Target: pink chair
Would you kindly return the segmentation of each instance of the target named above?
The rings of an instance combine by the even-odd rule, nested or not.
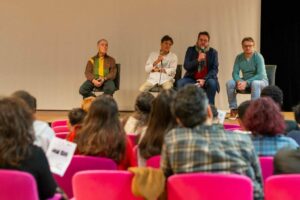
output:
[[[51,129],[53,129],[55,133],[68,132],[69,132],[69,128],[66,126],[56,126]]]
[[[131,200],[137,200],[142,198],[135,197],[131,191],[131,185],[133,174],[127,171],[103,170],[93,171],[88,171],[80,172],[76,173],[74,177],[72,182],[74,191],[74,196],[76,200],[90,200],[101,199],[118,200],[122,199]]]
[[[234,130],[238,130],[236,129],[240,130],[242,128],[238,125],[234,124],[223,124],[225,130],[232,130],[230,131]]]
[[[146,160],[146,165],[147,167],[160,168],[160,162],[161,156],[159,155],[155,156],[153,156],[150,158]]]
[[[275,175],[268,178],[265,183],[265,200],[299,200],[300,198],[299,190],[300,180],[300,175],[298,174],[290,174],[288,175]]]
[[[0,170],[0,199],[18,200],[20,199],[37,200],[39,199],[37,186],[34,178],[30,173],[13,170]],[[50,200],[57,200],[61,199],[61,195],[56,193],[54,197],[49,199]]]
[[[55,136],[62,139],[66,139],[66,138],[69,133],[70,132],[58,132],[60,133],[56,133]]]
[[[138,141],[137,140],[138,136],[134,134],[127,134],[127,137],[130,139],[133,146],[137,145]]]
[[[57,183],[65,192],[68,196],[69,198],[73,197],[72,182],[72,178],[76,172],[87,170],[97,170],[101,169],[114,170],[118,169],[116,163],[112,160],[108,158],[98,157],[74,155],[71,162],[63,177],[59,176],[60,175],[53,174],[54,177]]]
[[[59,120],[56,120],[51,123],[51,128],[53,128],[57,126],[67,126],[67,119],[63,119]]]
[[[259,157],[259,158],[261,169],[263,180],[265,182],[267,178],[273,175],[273,169],[274,171],[273,164],[273,157],[267,156],[265,157]]]
[[[167,185],[168,195],[168,199],[173,200],[186,200],[184,199],[193,200],[219,200],[223,199],[238,200],[253,200],[253,190],[252,183],[251,179],[245,176],[233,174],[220,174],[198,173],[192,173],[186,174],[174,175],[168,178]]]

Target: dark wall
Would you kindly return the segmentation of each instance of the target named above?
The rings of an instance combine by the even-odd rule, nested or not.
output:
[[[276,85],[282,89],[284,94],[284,101],[283,110],[289,111],[294,106],[300,102],[300,9],[296,5],[296,1],[278,1],[262,0],[261,11],[261,52],[265,59],[266,64],[277,64],[276,81]]]

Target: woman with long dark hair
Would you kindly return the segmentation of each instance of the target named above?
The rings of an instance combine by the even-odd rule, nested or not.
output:
[[[77,143],[78,153],[84,155],[97,156],[101,156],[110,158],[114,160],[118,165],[119,169],[126,169],[131,166],[135,166],[136,165],[132,150],[132,145],[129,139],[126,138],[126,135],[120,123],[117,103],[115,101],[111,96],[107,95],[101,95],[95,99],[92,103],[88,113],[82,125],[82,127],[78,133],[75,137],[75,142]]]
[[[165,134],[172,128],[173,128],[176,124],[171,112],[171,104],[174,98],[176,91],[172,90],[164,90],[154,99],[147,129],[144,136],[142,137],[138,146],[138,166],[145,166],[145,160],[153,156],[161,154],[161,151],[164,139]]]
[[[33,126],[33,116],[27,104],[20,99],[13,97],[5,98],[0,99],[0,168],[18,170],[27,172],[33,175],[36,181],[38,187],[39,197],[41,199],[46,199],[52,197],[55,193],[57,186],[52,176],[47,159],[43,151],[40,147],[33,145],[34,139]]]

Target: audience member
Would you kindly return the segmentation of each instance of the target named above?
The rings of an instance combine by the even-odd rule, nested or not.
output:
[[[205,121],[212,116],[211,110],[209,106],[207,97],[203,89],[193,85],[188,85],[178,91],[172,106],[173,113],[176,120],[180,127],[175,128],[168,132],[165,138],[162,153],[161,167],[167,177],[173,174],[178,174],[196,172],[204,172],[229,173],[245,175],[251,178],[253,182],[255,199],[263,199],[263,193],[261,172],[259,162],[252,143],[250,136],[246,134],[240,134],[233,132],[225,132],[224,129],[217,125],[204,125]]]
[[[285,129],[285,125],[284,120],[279,108],[276,104],[271,98],[267,97],[263,97],[258,99],[251,102],[246,112],[245,116],[244,125],[246,129],[252,132],[253,138],[252,138],[256,151],[259,156],[274,156],[278,150],[285,147],[295,149],[299,146],[292,138],[287,137],[283,134]]]
[[[167,131],[174,127],[176,122],[172,116],[171,109],[171,105],[175,95],[175,91],[171,89],[172,90],[164,90],[154,99],[149,121],[147,129],[145,135],[142,137],[138,146],[138,166],[145,166],[145,161],[151,157],[156,155],[160,155],[163,143],[164,137]]]
[[[131,166],[136,166],[136,161],[133,154],[132,146],[131,141],[127,138],[119,120],[118,106],[114,99],[108,95],[101,95],[96,98],[92,103],[89,111],[79,132],[77,133],[74,141],[77,143],[77,152],[82,155],[99,156],[111,158],[113,160],[117,163],[119,169],[126,169]]]
[[[25,102],[15,97],[8,98],[4,98],[0,99],[0,168],[5,169],[20,170],[32,174],[36,181],[39,195],[39,199],[44,199],[51,198],[55,194],[57,186],[50,171],[49,165],[45,154],[41,148],[33,144],[34,138],[33,127],[32,127],[34,118],[32,114],[32,108],[25,104]],[[19,192],[17,187],[15,192]]]
[[[297,129],[293,130],[289,132],[288,132],[287,136],[293,138],[299,145],[300,143],[300,104],[298,104],[294,109],[294,113],[295,119],[297,123]]]
[[[34,119],[33,123],[33,127],[35,135],[35,137],[34,144],[42,148],[46,154],[48,148],[51,141],[55,136],[55,134],[53,130],[49,127],[48,123],[38,120],[36,120],[36,118],[35,113],[36,115],[37,101],[35,97],[34,97],[26,91],[22,90],[20,90],[13,93],[12,96],[15,97],[22,99],[28,106],[29,107]]]
[[[82,125],[84,119],[86,115],[86,111],[81,108],[73,108],[68,114],[68,120],[67,125],[70,131],[71,132],[67,135],[66,140],[73,142],[77,132],[79,131]]]

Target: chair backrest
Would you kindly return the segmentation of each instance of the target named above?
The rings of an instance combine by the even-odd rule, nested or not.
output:
[[[59,120],[56,120],[51,123],[51,128],[53,128],[57,126],[67,126],[67,119],[63,119]]]
[[[273,169],[274,171],[273,162],[273,157],[269,156],[263,156],[259,157],[260,164],[262,173],[262,175],[264,182],[265,182],[267,178],[273,175]]]
[[[146,160],[146,165],[147,167],[160,168],[160,162],[161,156],[159,155],[155,155],[157,156],[152,156],[152,157]]]
[[[120,67],[121,65],[120,64],[116,64],[116,67],[117,71],[116,76],[114,80],[115,86],[117,91],[118,90],[120,89]]]
[[[74,190],[74,196],[76,200],[82,200],[103,199],[116,200],[123,199],[130,200],[141,199],[134,196],[131,191],[131,185],[133,174],[129,172],[125,171],[121,171],[111,170],[112,171],[104,170],[98,170],[96,171],[90,171],[80,172],[76,173],[74,177],[72,182]]]
[[[299,192],[300,178],[300,174],[296,174],[288,175],[278,175],[269,177],[266,181],[265,186],[265,200],[299,200],[300,196]]]
[[[62,139],[66,139],[66,138],[69,133],[70,132],[58,132],[60,133],[56,133],[55,136]]]
[[[39,199],[37,186],[34,178],[31,174],[24,172],[12,170],[0,170],[0,199],[18,200],[20,199],[37,200]]]
[[[275,85],[276,72],[277,66],[278,65],[265,65],[266,67],[266,71],[269,82],[269,85]]]
[[[69,132],[69,130],[68,126],[56,126],[51,129],[53,129],[55,133],[68,132]]]
[[[181,79],[182,75],[182,65],[178,64],[176,68],[176,72],[174,78],[175,81],[174,82],[173,87],[176,88],[177,81],[180,79]],[[159,92],[163,89],[162,88],[161,86],[156,86],[152,88],[151,87],[150,92]]]
[[[239,130],[241,128],[240,125],[232,124],[223,124],[225,130]]]
[[[253,200],[253,190],[252,183],[251,179],[245,176],[233,174],[220,174],[198,173],[194,173],[190,174],[186,174],[174,175],[168,178],[167,185],[168,195],[168,199],[173,200],[183,200],[187,199],[192,200],[218,200],[222,199],[239,200]]]
[[[53,175],[57,183],[66,193],[70,198],[73,197],[72,182],[72,178],[76,172],[87,170],[96,170],[103,169],[110,170],[114,170],[118,169],[116,163],[112,160],[108,158],[98,157],[86,156],[74,155],[71,162],[63,177],[57,176],[59,175],[53,174]]]

